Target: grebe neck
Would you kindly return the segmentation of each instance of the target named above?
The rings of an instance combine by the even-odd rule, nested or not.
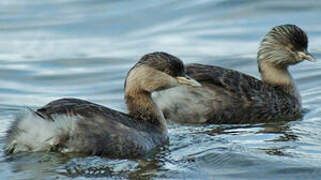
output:
[[[300,97],[297,91],[294,80],[288,70],[288,67],[279,67],[269,63],[263,62],[259,62],[259,69],[262,80],[265,84],[268,84],[272,86],[280,88],[281,90],[290,95],[296,98],[300,101]]]
[[[165,118],[164,118],[163,114],[158,107],[154,102],[151,96],[151,93],[142,91],[143,92],[127,93],[125,96],[125,100],[130,115],[134,117],[134,118],[138,120],[147,121],[158,126],[162,131],[167,133],[167,127]]]

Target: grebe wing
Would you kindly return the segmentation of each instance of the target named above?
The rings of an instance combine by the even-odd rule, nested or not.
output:
[[[232,93],[238,94],[243,96],[245,94],[248,98],[253,93],[257,94],[257,91],[263,91],[263,82],[253,77],[237,71],[216,66],[207,65],[199,64],[190,64],[186,66],[186,70],[188,75],[201,83],[205,86],[209,86],[213,85],[217,87],[220,87]]]
[[[154,146],[154,138],[160,134],[151,135],[147,133],[154,130],[151,125],[144,126],[136,120],[125,114],[94,103],[78,99],[60,99],[51,102],[43,107],[35,111],[31,111],[25,115],[21,117],[13,124],[13,128],[9,131],[8,140],[9,145],[6,151],[8,153],[22,151],[28,149],[34,151],[55,150],[65,152],[82,152],[90,154],[103,155],[108,155],[118,157],[131,155],[135,156],[145,152]]]
[[[70,116],[79,115],[85,118],[102,117],[107,121],[116,121],[124,124],[131,127],[135,127],[135,125],[134,125],[136,121],[126,114],[109,108],[103,106],[98,104],[92,103],[88,101],[79,99],[71,98],[63,98],[65,99],[60,99],[53,101],[42,107],[36,110],[35,113],[42,117],[43,118],[49,120],[54,121],[53,115],[65,115]]]

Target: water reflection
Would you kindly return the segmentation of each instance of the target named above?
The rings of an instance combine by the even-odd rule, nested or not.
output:
[[[105,177],[149,179],[162,172],[162,168],[165,163],[166,147],[163,147],[155,150],[142,158],[129,160],[110,159],[105,157],[101,157],[93,156],[89,157],[82,154],[65,154],[50,152],[42,152],[28,153],[24,152],[11,155],[6,157],[2,162],[10,165],[10,170],[15,174],[15,179],[24,178],[27,174],[29,178],[36,179],[45,179],[52,176],[61,177],[59,178],[67,177],[74,178],[78,177],[97,178]]]
[[[294,23],[301,27],[308,33],[310,40],[310,51],[317,59],[321,59],[321,27],[319,21],[321,17],[321,2],[312,0],[257,1],[245,0],[216,0],[212,1],[204,0],[187,2],[167,0],[146,2],[139,0],[125,1],[75,0],[58,0],[54,1],[42,0],[27,1],[21,0],[1,0],[0,5],[0,122],[0,148],[3,149],[5,132],[17,113],[26,106],[36,108],[61,97],[73,97],[86,99],[122,111],[126,111],[123,99],[123,82],[128,69],[144,54],[154,51],[166,51],[183,59],[185,63],[195,62],[232,68],[259,77],[255,58],[259,42],[264,34],[273,26],[286,23]],[[286,122],[238,125],[210,125],[194,126],[171,124],[169,128],[170,145],[147,157],[131,160],[118,160],[99,157],[84,157],[80,155],[65,155],[53,153],[21,153],[6,158],[1,150],[0,163],[0,178],[5,179],[55,179],[78,178],[83,179],[96,178],[141,179],[262,179],[315,179],[320,177],[321,147],[320,116],[321,78],[321,63],[303,63],[296,67],[290,68],[302,96],[304,109],[308,109],[301,120]]]
[[[236,125],[210,125],[190,126],[174,124],[170,124],[170,144],[164,148],[158,149],[147,156],[143,158],[128,160],[115,160],[102,157],[88,157],[80,155],[70,154],[64,155],[57,153],[21,153],[10,156],[6,159],[6,163],[9,163],[12,170],[17,175],[14,177],[20,177],[23,173],[27,173],[29,177],[38,178],[42,178],[54,176],[61,177],[69,177],[73,178],[78,177],[97,178],[101,177],[122,178],[131,178],[148,179],[156,177],[169,178],[205,178],[209,176],[218,177],[237,177],[240,173],[243,176],[250,175],[248,169],[255,171],[259,169],[269,168],[285,163],[284,165],[293,163],[291,159],[282,160],[270,158],[274,156],[288,158],[293,158],[298,157],[296,153],[291,152],[291,149],[295,149],[300,136],[291,130],[292,122],[279,122],[275,123],[256,124]],[[258,152],[265,152],[265,156]]]

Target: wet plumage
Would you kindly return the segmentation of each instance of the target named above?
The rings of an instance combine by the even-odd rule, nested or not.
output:
[[[122,113],[94,103],[78,99],[61,99],[53,101],[35,111],[28,110],[17,117],[10,128],[7,132],[6,153],[8,154],[23,151],[46,151],[75,152],[121,158],[134,157],[142,155],[154,148],[162,145],[167,142],[167,131],[166,122],[161,112],[151,98],[152,92],[174,87],[181,83],[191,85],[199,85],[193,80],[185,79],[184,66],[180,60],[168,54],[156,52],[146,55],[128,72],[125,84],[125,98],[129,114]]]
[[[186,71],[187,75],[202,83],[202,87],[198,88],[193,88],[182,86],[171,89],[161,92],[154,93],[155,101],[163,111],[166,118],[171,121],[190,123],[244,123],[263,122],[282,119],[287,120],[296,118],[301,115],[301,100],[291,76],[288,71],[288,66],[298,63],[306,59],[314,62],[314,60],[307,50],[308,40],[305,32],[295,25],[282,25],[273,28],[263,39],[260,45],[257,58],[258,66],[262,79],[260,80],[243,73],[229,69],[216,66],[197,64],[191,64],[186,66]]]

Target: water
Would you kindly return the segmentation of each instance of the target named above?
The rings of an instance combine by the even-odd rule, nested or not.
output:
[[[176,1],[172,0],[152,1],[133,0],[129,1],[77,0],[36,0],[32,1],[22,0],[1,0],[0,5],[0,127],[0,179],[64,179],[68,178],[85,179],[98,178],[138,179],[319,179],[321,174],[321,49],[321,2],[312,0],[272,0],[268,1],[234,0],[222,0]],[[130,160],[117,160],[92,156],[88,157],[76,154],[64,155],[57,153],[24,153],[11,156],[4,156],[3,151],[5,133],[16,114],[26,106],[34,108],[39,107],[52,100],[64,97],[74,97],[89,100],[125,112],[126,110],[123,99],[123,83],[127,70],[144,54],[155,51],[165,51],[181,58],[186,63],[196,62],[224,66],[259,77],[255,60],[258,44],[262,37],[272,26],[292,22],[303,28],[309,35],[311,52],[319,61],[315,63],[305,62],[291,69],[303,99],[303,106],[306,112],[303,118],[295,121],[248,125],[207,125],[191,126],[172,124],[169,128],[170,143],[161,149],[143,158]]]

